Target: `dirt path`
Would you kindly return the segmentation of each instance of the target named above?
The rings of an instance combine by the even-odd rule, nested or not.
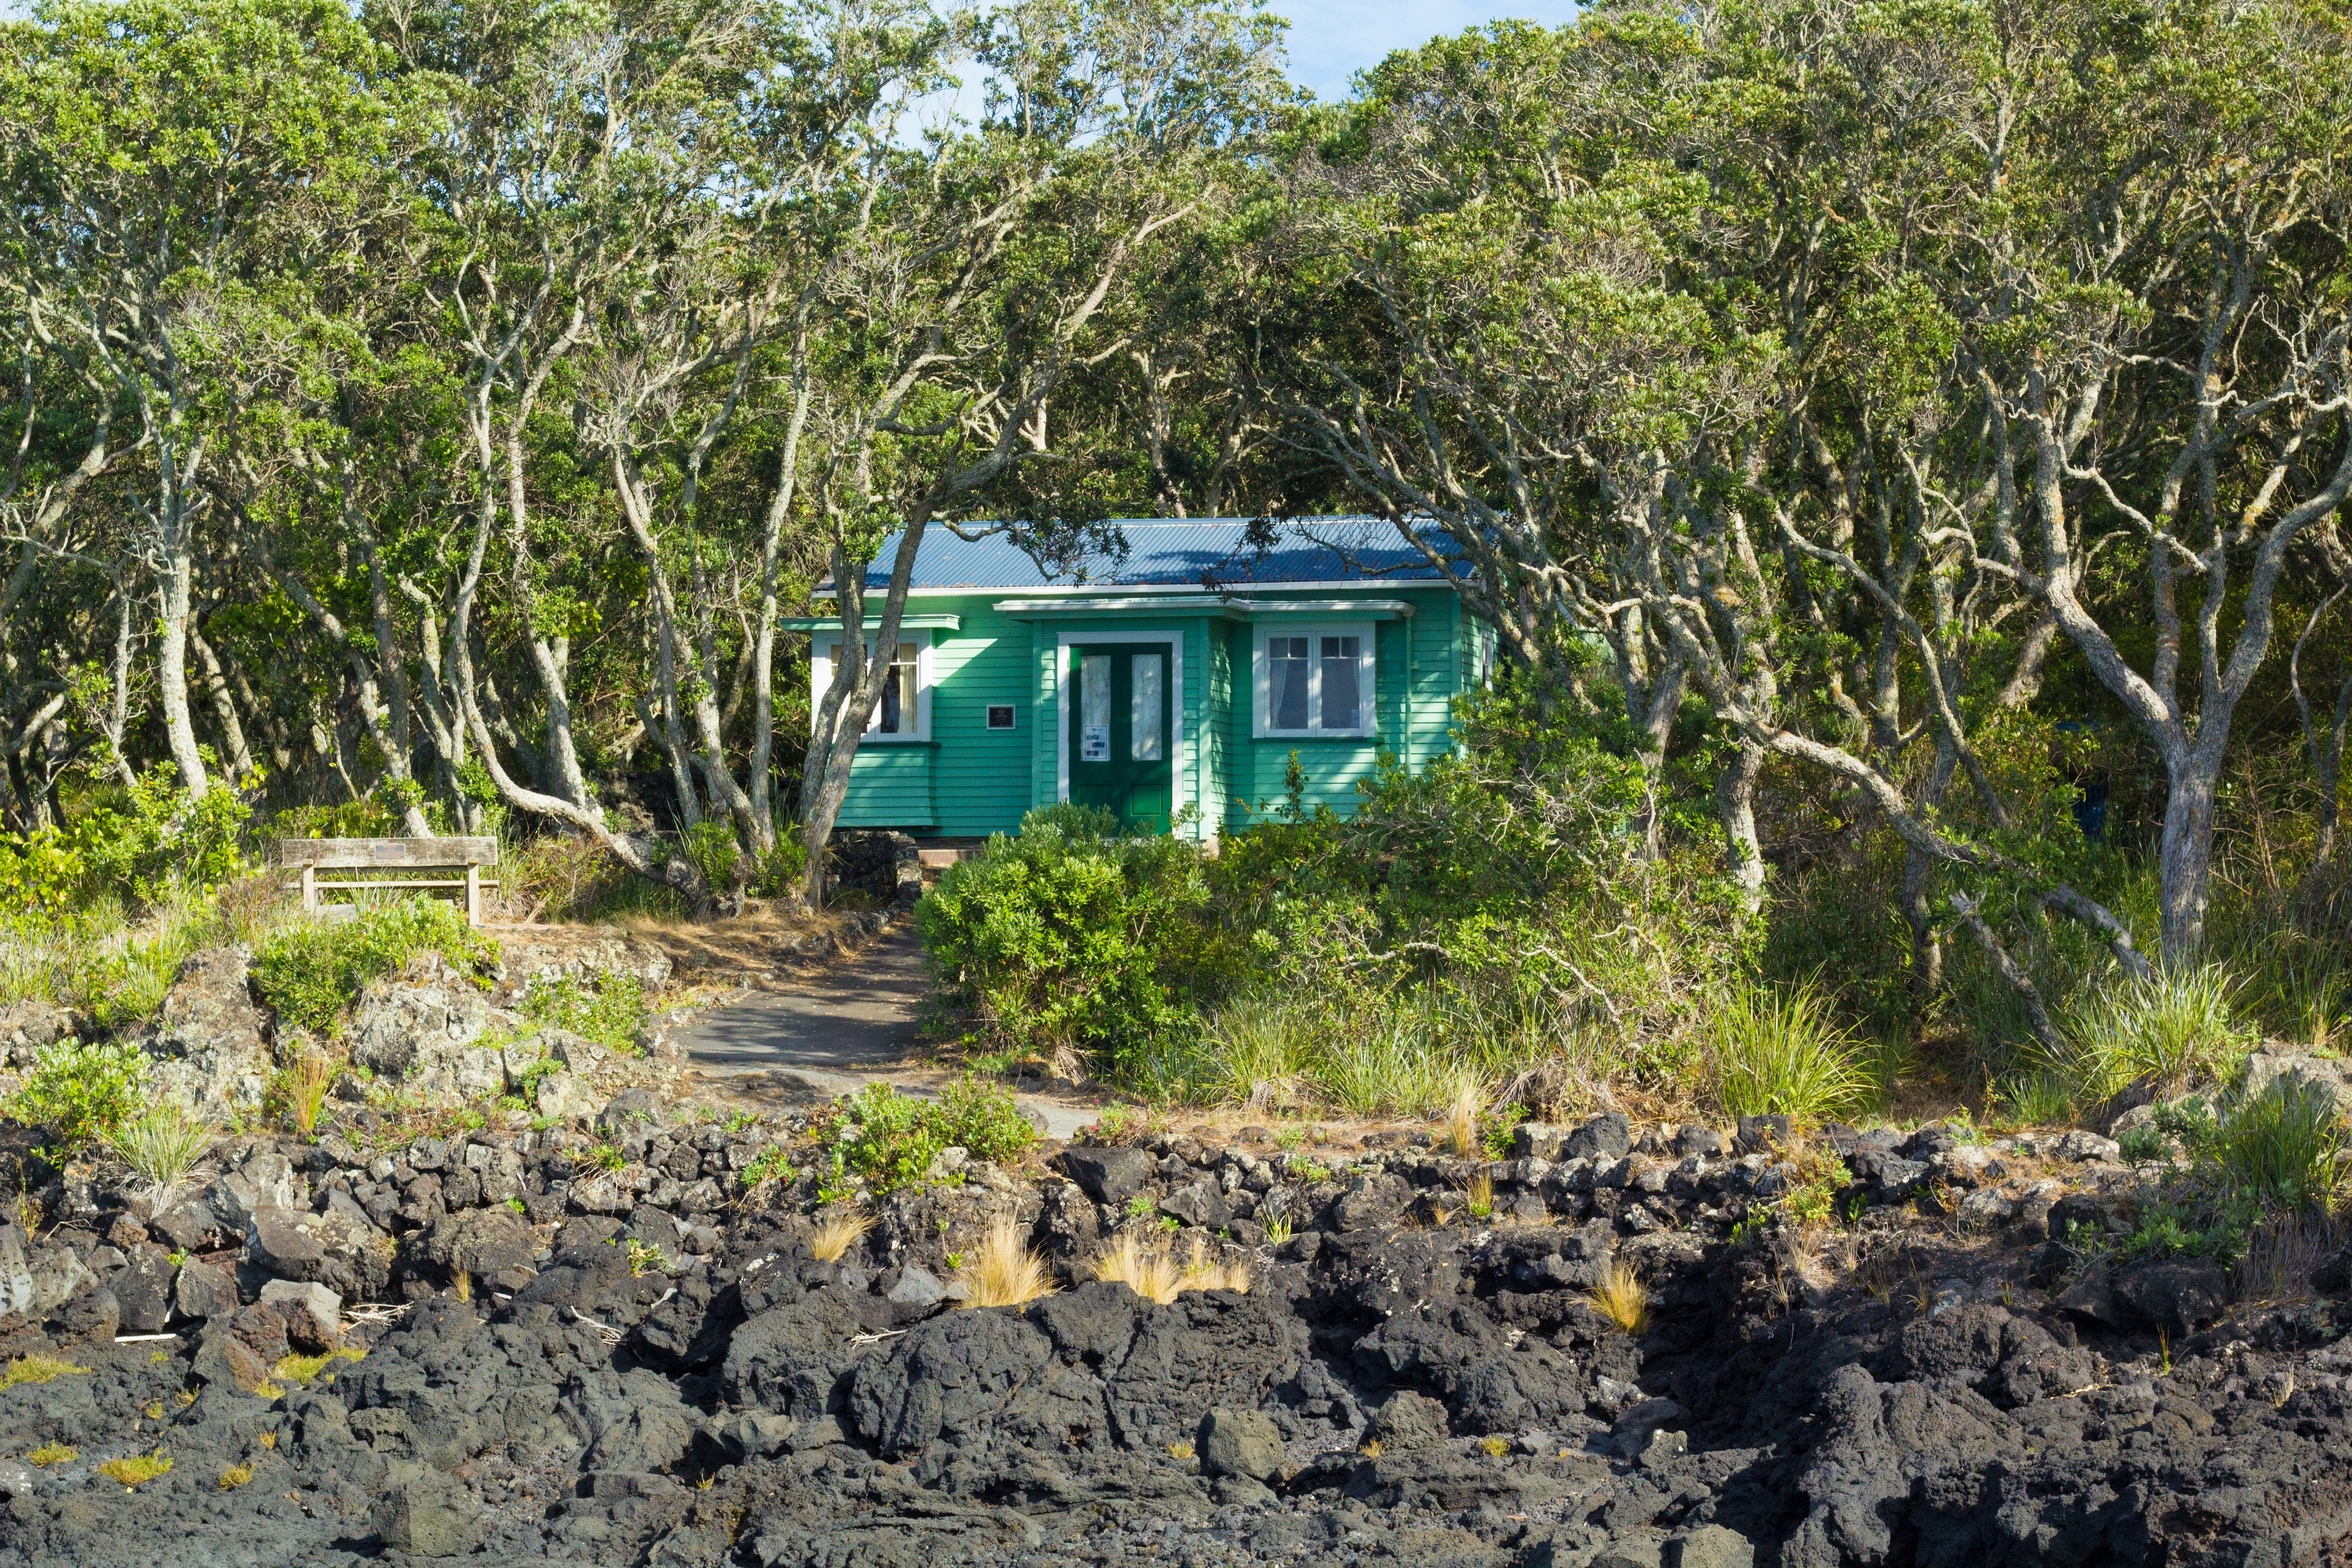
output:
[[[714,1089],[759,1102],[802,1103],[856,1091],[870,1082],[887,1081],[904,1091],[929,1097],[951,1076],[924,1057],[918,1047],[917,1013],[929,984],[912,923],[901,921],[853,957],[789,991],[751,993],[706,1009],[671,1037],[688,1055],[695,1077]],[[1099,1108],[1071,1100],[1023,1093],[1017,1100],[1053,1137],[1066,1138],[1096,1119]]]

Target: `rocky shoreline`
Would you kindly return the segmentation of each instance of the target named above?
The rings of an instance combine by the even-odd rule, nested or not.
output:
[[[566,1123],[497,1125],[387,1144],[348,1124],[312,1142],[253,1138],[220,1147],[212,1176],[165,1202],[70,1171],[36,1195],[39,1232],[0,1226],[0,1351],[17,1381],[0,1390],[0,1561],[34,1564],[356,1563],[487,1555],[515,1563],[809,1565],[976,1563],[1455,1563],[1521,1568],[1948,1563],[2336,1562],[2352,1534],[2351,1350],[2334,1299],[2233,1307],[2226,1277],[2200,1262],[2102,1265],[2098,1238],[2128,1228],[2140,1173],[2095,1134],[1979,1141],[1966,1129],[1639,1128],[1620,1115],[1517,1130],[1511,1158],[1464,1161],[1408,1132],[1343,1146],[1176,1134],[1044,1151],[1017,1170],[945,1153],[929,1181],[855,1205],[809,1173],[810,1112],[752,1119],[629,1090]],[[1009,1216],[1054,1266],[1057,1293],[1018,1308],[965,1308],[957,1264],[990,1226]],[[1186,1290],[1162,1304],[1090,1273],[1118,1233],[1245,1266],[1248,1288]],[[1593,1289],[1628,1267],[1646,1284],[1648,1321],[1630,1334],[1594,1305]],[[121,1462],[166,1458],[171,1468],[126,1485]],[[845,1244],[833,1220],[855,1206],[874,1223]],[[1809,1194],[1832,1205],[1826,1223],[1799,1217]]]

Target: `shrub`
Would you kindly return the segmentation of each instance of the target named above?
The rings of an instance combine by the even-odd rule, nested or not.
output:
[[[1727,1115],[1786,1114],[1811,1125],[1849,1111],[1864,1099],[1870,1088],[1858,1065],[1853,1039],[1831,1017],[1826,996],[1811,984],[1773,989],[1746,984],[1736,987],[1717,1010],[1707,1031],[1708,1058],[1718,1099]]]
[[[973,1308],[1015,1306],[1051,1293],[1053,1289],[1050,1273],[1043,1258],[1026,1243],[1024,1233],[1014,1219],[1007,1215],[992,1222],[982,1241],[954,1272],[954,1278],[967,1288],[965,1305]]]
[[[240,865],[238,839],[250,810],[229,787],[210,787],[201,799],[192,801],[180,785],[176,768],[163,762],[140,777],[115,801],[86,812],[71,831],[90,877],[102,886],[125,888],[142,903],[158,902],[173,888],[209,889],[234,874]]]
[[[107,1140],[115,1152],[159,1195],[172,1192],[205,1155],[215,1132],[175,1101],[163,1099],[113,1130]]]
[[[839,1102],[834,1131],[834,1161],[836,1170],[862,1175],[877,1194],[887,1194],[925,1180],[938,1153],[953,1144],[977,1158],[1003,1163],[1016,1159],[1036,1142],[1037,1134],[1009,1092],[967,1075],[946,1089],[936,1102],[901,1094],[887,1084],[875,1084]]]
[[[257,993],[282,1021],[326,1034],[339,1033],[344,1013],[369,984],[398,972],[415,953],[436,950],[457,972],[482,982],[498,961],[497,944],[467,926],[463,911],[451,902],[412,897],[360,911],[354,919],[332,923],[307,921],[283,927],[262,942],[249,969]]]
[[[950,998],[978,1009],[986,1026],[1009,1041],[1048,1056],[1066,1069],[1076,1051],[1095,1051],[1110,1060],[1186,1028],[1191,1017],[1181,997],[1200,985],[1219,948],[1208,919],[1208,889],[1199,847],[1177,837],[1115,837],[1110,815],[1059,806],[1029,813],[1017,837],[995,836],[980,856],[950,868],[918,908],[917,923],[939,986]]]
[[[1038,1141],[1039,1133],[1009,1091],[967,1074],[943,1089],[932,1114],[944,1145],[962,1146],[971,1156],[999,1163],[1012,1163],[1028,1152]]]
[[[28,1124],[48,1129],[65,1151],[77,1150],[110,1137],[140,1107],[142,1085],[151,1062],[143,1052],[132,1045],[88,1043],[68,1039],[42,1049],[20,1089],[7,1102],[9,1114]]]
[[[521,1012],[531,1023],[574,1032],[608,1049],[631,1056],[638,1053],[636,1038],[652,1013],[641,983],[635,976],[604,973],[588,986],[568,974],[533,984],[521,1001]]]

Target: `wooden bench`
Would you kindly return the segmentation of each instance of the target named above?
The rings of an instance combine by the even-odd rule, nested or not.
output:
[[[319,910],[321,891],[383,889],[421,889],[462,891],[469,925],[481,925],[481,889],[499,887],[497,878],[483,876],[484,868],[498,866],[498,842],[493,837],[365,839],[281,839],[278,845],[278,864],[280,868],[299,870],[299,885],[305,910]],[[444,874],[411,877],[320,879],[319,871],[391,870]]]

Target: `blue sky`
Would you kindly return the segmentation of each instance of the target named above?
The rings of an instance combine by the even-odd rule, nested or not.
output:
[[[1454,34],[1499,16],[1513,16],[1554,26],[1571,20],[1578,7],[1569,0],[1270,0],[1269,8],[1292,22],[1287,39],[1292,76],[1327,101],[1346,96],[1351,73],[1375,64],[1396,48],[1416,46],[1440,34]]]

